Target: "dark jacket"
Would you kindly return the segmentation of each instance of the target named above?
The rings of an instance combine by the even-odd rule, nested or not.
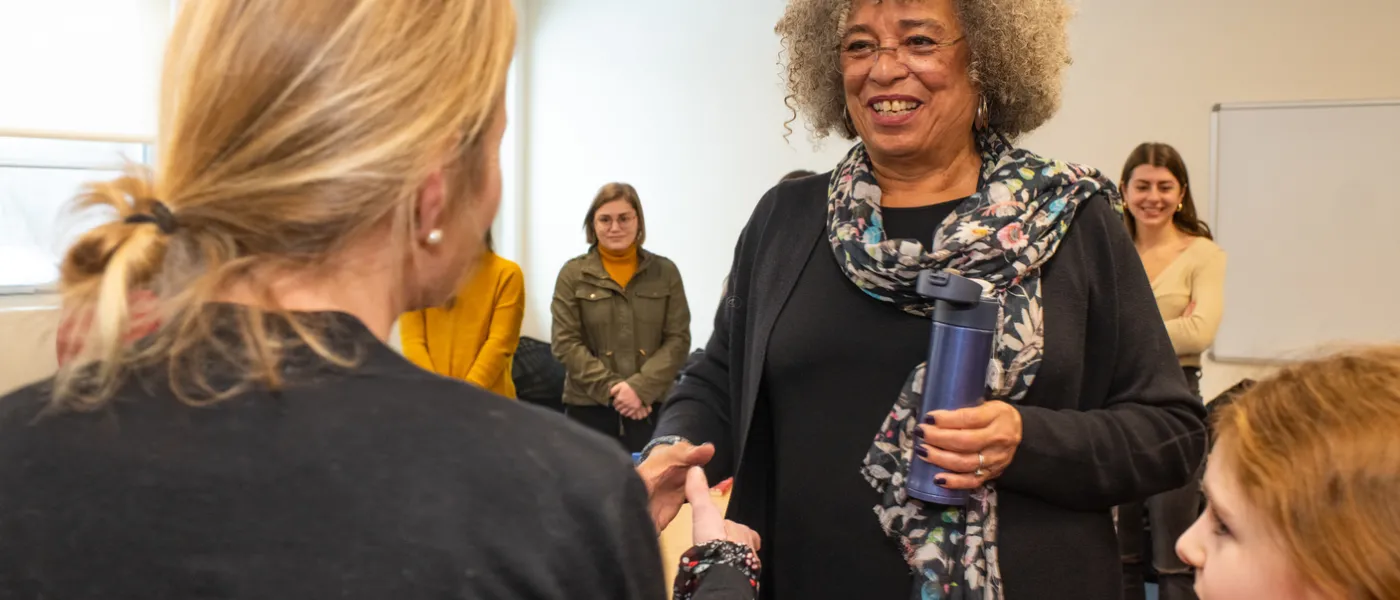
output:
[[[612,404],[610,389],[618,383],[626,380],[647,406],[665,397],[690,350],[690,314],[680,274],[673,261],[643,250],[638,251],[638,269],[625,289],[612,279],[603,266],[598,252],[594,250],[567,262],[559,273],[552,303],[552,346],[554,354],[565,366],[567,372],[563,400],[565,405],[608,406]]]
[[[1026,399],[1017,406],[1023,418],[1023,440],[1010,466],[999,479],[1001,569],[1009,600],[1094,600],[1121,597],[1120,568],[1111,512],[1113,506],[1182,486],[1193,475],[1205,452],[1204,408],[1189,391],[1160,318],[1145,273],[1118,214],[1100,197],[1083,204],[1076,221],[1043,275],[1046,345],[1044,361]],[[728,515],[767,536],[768,514],[783,507],[766,506],[772,474],[771,432],[752,427],[771,332],[815,244],[826,244],[826,176],[781,183],[761,200],[737,243],[730,278],[730,297],[722,303],[702,359],[689,368],[671,395],[655,435],[678,435],[696,443],[713,442],[719,451],[707,470],[711,481],[737,476]],[[849,463],[831,468],[857,469],[863,456],[852,456]]]
[[[648,514],[646,489],[618,444],[555,414],[423,371],[381,343],[352,316],[326,312],[337,326],[330,347],[364,359],[353,369],[341,368],[301,348],[290,351],[285,364],[288,386],[276,394],[254,389],[207,408],[177,402],[164,380],[164,366],[140,370],[105,408],[91,413],[35,417],[48,403],[48,384],[37,384],[0,399],[0,598],[87,600],[210,598],[237,600],[332,597],[364,600],[575,598],[660,600],[666,596],[655,529]],[[719,568],[702,584],[700,598],[750,598],[734,581],[744,579],[735,569]],[[212,373],[230,372],[214,360],[200,365]]]

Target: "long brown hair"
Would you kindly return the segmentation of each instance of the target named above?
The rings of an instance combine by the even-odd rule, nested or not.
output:
[[[481,185],[490,155],[484,145],[502,105],[506,73],[513,53],[515,18],[509,0],[202,0],[183,4],[165,55],[160,102],[159,169],[90,185],[77,204],[115,208],[115,220],[87,232],[68,252],[61,268],[64,305],[94,315],[81,357],[59,372],[54,392],[57,405],[84,410],[104,404],[134,365],[166,363],[175,395],[190,403],[212,402],[254,383],[274,388],[281,385],[279,362],[286,346],[271,339],[274,315],[289,323],[302,343],[333,362],[348,362],[330,350],[317,320],[280,311],[267,286],[251,275],[260,272],[314,272],[373,232],[389,228],[396,255],[411,256],[418,186],[448,160],[455,192],[443,208],[447,217],[462,218],[468,191]],[[268,304],[240,311],[233,345],[222,330],[216,337],[212,311],[202,310],[237,285]],[[155,291],[160,328],[137,347],[123,340],[133,321],[128,300],[134,289]],[[198,349],[214,347],[219,357],[235,358],[246,379],[233,388],[210,386]],[[167,216],[161,226],[127,217],[151,214]]]
[[[641,248],[645,241],[646,234],[645,219],[641,202],[638,193],[632,185],[625,183],[615,182],[604,185],[597,193],[585,217],[584,226],[587,241],[591,248],[597,247],[598,241],[594,221],[597,212],[602,206],[617,200],[626,200],[636,213],[638,224],[637,236],[634,243],[637,248]]]
[[[1166,168],[1177,180],[1184,192],[1180,208],[1173,214],[1173,223],[1180,231],[1189,235],[1214,239],[1210,227],[1199,218],[1193,196],[1188,173],[1185,163],[1180,154],[1171,145],[1155,142],[1148,142],[1140,145],[1131,153],[1125,163],[1120,181],[1120,186],[1126,196],[1133,173],[1137,167],[1144,165]],[[1124,210],[1124,218],[1131,235],[1136,238],[1136,221],[1130,211]]]
[[[1302,576],[1333,598],[1372,600],[1400,598],[1400,555],[1395,550],[1400,531],[1400,513],[1395,507],[1400,494],[1400,443],[1395,439],[1400,427],[1400,345],[1348,351],[1331,357],[1292,365],[1252,387],[1216,415],[1217,449],[1222,449],[1250,507],[1269,523]]]

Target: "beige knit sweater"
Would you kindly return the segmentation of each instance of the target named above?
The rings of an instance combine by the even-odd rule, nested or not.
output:
[[[1201,354],[1212,345],[1223,314],[1223,289],[1227,254],[1211,240],[1202,237],[1195,240],[1152,281],[1152,288],[1174,348],[1183,366],[1200,367]],[[1193,302],[1195,306],[1187,317],[1187,309]]]

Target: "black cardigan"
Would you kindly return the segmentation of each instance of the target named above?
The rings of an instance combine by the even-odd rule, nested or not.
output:
[[[1144,271],[1120,217],[1101,196],[1082,204],[1072,228],[1043,273],[1046,346],[1044,361],[1027,398],[1017,406],[1023,417],[1023,440],[1012,463],[999,479],[1001,568],[1009,599],[1083,600],[1120,597],[1120,565],[1110,510],[1115,505],[1179,487],[1190,479],[1205,456],[1204,408],[1189,390],[1172,349]],[[740,472],[745,481],[769,481],[772,457],[746,454],[754,440],[771,432],[751,430],[770,333],[813,246],[825,237],[827,175],[782,183],[766,194],[757,206],[736,247],[728,297],[719,310],[703,358],[690,367],[671,395],[655,435],[677,435],[697,443],[713,442],[719,451],[707,470],[712,481]],[[729,515],[764,533],[765,515],[782,507],[765,507],[767,492],[736,494]]]

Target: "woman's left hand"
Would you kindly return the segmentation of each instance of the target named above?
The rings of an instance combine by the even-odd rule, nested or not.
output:
[[[927,414],[923,424],[916,427],[916,434],[923,442],[915,446],[916,456],[949,472],[940,475],[940,485],[948,489],[974,489],[999,476],[1009,466],[1022,439],[1022,419],[1019,411],[1005,402],[990,401],[976,407],[952,411],[937,411]]]

